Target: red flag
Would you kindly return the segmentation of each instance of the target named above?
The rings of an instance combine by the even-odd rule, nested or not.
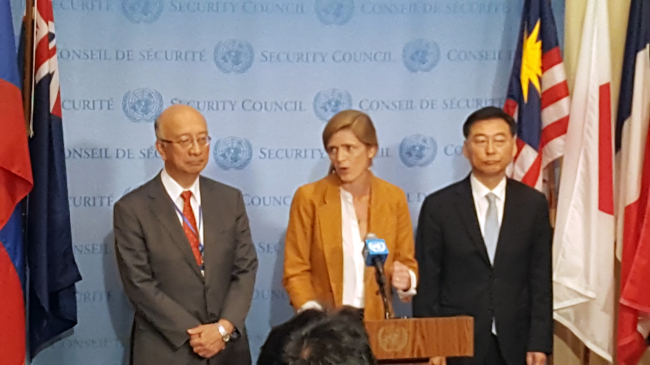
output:
[[[32,188],[32,178],[26,132],[17,62],[17,58],[10,5],[9,0],[0,0],[0,212],[0,298],[0,363],[10,365],[22,365],[25,360],[25,330],[24,285],[24,268],[22,232],[23,228],[22,209],[19,203]]]

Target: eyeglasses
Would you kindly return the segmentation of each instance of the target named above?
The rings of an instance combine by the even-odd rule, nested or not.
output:
[[[178,144],[181,148],[186,149],[191,148],[194,144],[196,142],[198,146],[202,148],[208,146],[211,140],[211,136],[203,136],[196,138],[190,138],[186,137],[181,139],[177,141],[173,141],[159,138],[158,140],[162,142],[169,143]]]

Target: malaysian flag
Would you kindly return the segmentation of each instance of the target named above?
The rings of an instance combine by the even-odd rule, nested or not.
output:
[[[570,102],[568,85],[558,41],[556,27],[549,0],[525,0],[518,42],[504,109],[517,120],[517,153],[512,167],[509,171],[509,176],[541,191],[544,190],[542,175],[544,168],[554,160],[562,156],[569,117]]]
[[[77,317],[75,283],[81,279],[72,250],[72,245],[63,136],[61,104],[54,23],[51,0],[37,0],[35,5],[33,34],[23,34],[23,47],[26,52],[33,52],[33,64],[26,64],[25,72],[32,75],[33,94],[32,117],[32,136],[29,142],[34,186],[29,198],[27,221],[28,266],[30,270],[29,330],[30,350],[33,357],[49,341],[76,325]],[[30,29],[30,19],[25,18],[25,29]]]

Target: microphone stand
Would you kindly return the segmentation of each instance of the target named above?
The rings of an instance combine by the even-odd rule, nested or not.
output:
[[[385,287],[386,287],[386,278],[383,271],[383,265],[380,260],[374,260],[375,272],[376,280],[379,287],[380,294],[382,299],[384,310],[384,315],[385,319],[391,319],[391,317],[388,300]]]

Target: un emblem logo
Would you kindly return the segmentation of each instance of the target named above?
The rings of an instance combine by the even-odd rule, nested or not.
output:
[[[142,23],[151,23],[157,20],[160,16],[163,10],[163,0],[122,0],[121,6],[123,15],[132,22],[137,24]]]
[[[251,66],[254,59],[254,53],[253,48],[247,41],[233,40],[222,41],[216,45],[214,52],[214,61],[217,67],[224,73],[245,73]]]
[[[399,153],[401,161],[408,167],[412,167],[416,166],[420,167],[424,167],[430,164],[435,158],[437,151],[437,145],[434,139],[431,137],[416,134],[403,139],[399,147]]]
[[[404,64],[409,71],[414,73],[421,72],[429,72],[436,66],[440,58],[440,50],[436,42],[424,40],[425,39],[418,39],[408,43],[404,46],[402,56]]]
[[[216,141],[214,145],[213,157],[220,168],[224,170],[231,170],[229,169],[241,170],[249,164],[252,158],[252,145],[246,138],[228,137],[217,141]]]
[[[386,250],[386,245],[384,241],[377,241],[375,242],[371,242],[368,244],[370,251],[377,252],[382,252]]]
[[[153,122],[162,111],[163,107],[163,100],[162,96],[158,91],[149,89],[142,88],[126,92],[123,97],[122,104],[123,113],[133,122]]]
[[[352,96],[346,91],[335,89],[331,89],[317,93],[314,99],[314,111],[317,117],[323,121],[327,121],[340,111],[352,108]]]
[[[318,19],[325,25],[330,25],[334,24],[338,25],[342,25],[348,22],[352,18],[354,11],[354,0],[316,0],[316,11]]]

